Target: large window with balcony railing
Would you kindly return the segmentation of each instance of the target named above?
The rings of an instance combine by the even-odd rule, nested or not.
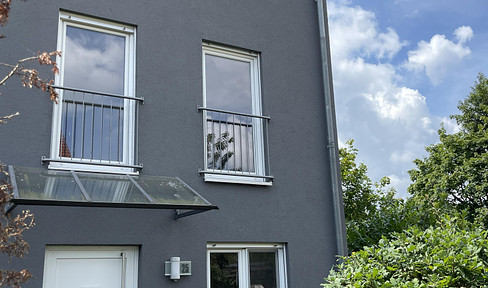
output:
[[[59,103],[55,104],[52,133],[51,157],[43,159],[49,162],[49,168],[88,171],[126,173],[136,173],[138,167],[135,163],[135,145],[136,107],[143,99],[135,97],[135,28],[129,25],[110,22],[65,12],[60,12],[58,39],[58,50],[62,50],[62,56],[59,60],[60,66],[60,73],[55,87],[60,94]]]
[[[203,44],[203,105],[198,108],[203,113],[205,158],[203,173],[206,181],[261,184],[270,185],[272,180],[269,171],[269,161],[265,161],[268,155],[267,146],[267,134],[269,117],[262,115],[259,64],[259,54],[213,44]]]

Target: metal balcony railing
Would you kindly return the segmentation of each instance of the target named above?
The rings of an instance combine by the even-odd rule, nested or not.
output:
[[[261,178],[271,178],[269,171],[268,151],[267,146],[268,139],[267,134],[270,117],[243,113],[234,112],[218,109],[208,108],[199,106],[197,110],[204,111],[204,129],[206,140],[206,166],[202,173],[233,175]]]
[[[128,138],[126,134],[135,132],[127,130],[127,124],[126,117],[134,117],[127,113],[134,113],[134,109],[127,109],[131,102],[139,101],[143,102],[143,98],[112,94],[65,87],[53,86],[54,88],[59,89],[62,101],[59,105],[62,105],[60,121],[59,142],[59,150],[57,159],[45,159],[45,161],[56,160],[66,162],[71,162],[90,163],[98,161],[104,164],[113,165],[123,165],[125,144]]]

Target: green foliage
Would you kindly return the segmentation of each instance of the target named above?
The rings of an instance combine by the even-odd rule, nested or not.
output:
[[[377,244],[382,237],[390,235],[393,232],[400,232],[406,229],[409,222],[409,218],[406,212],[404,200],[395,197],[396,192],[393,188],[389,187],[390,179],[386,176],[377,183],[373,183],[367,175],[367,166],[363,163],[357,164],[356,161],[358,150],[353,147],[353,140],[348,140],[345,147],[340,149],[340,154],[342,185],[347,235],[347,239],[349,251],[357,251],[366,246]]]
[[[368,247],[349,256],[344,258],[344,262],[338,265],[336,270],[332,269],[329,275],[321,286],[330,288],[335,287],[488,287],[488,232],[477,227],[464,220],[464,214],[457,217],[442,216],[437,228],[431,227],[425,230],[413,227],[402,233],[395,233],[391,240],[384,239],[380,240],[377,246]]]
[[[343,196],[345,215],[346,221],[349,221],[364,218],[364,215],[373,213],[378,197],[375,193],[371,179],[367,175],[367,168],[364,163],[356,164],[356,160],[358,151],[353,146],[354,141],[349,139],[346,143],[347,147],[339,149],[341,169],[341,173]]]
[[[352,141],[348,142],[348,147],[341,150],[341,158],[346,217],[348,244],[354,252],[333,269],[325,280],[323,287],[488,287],[488,202],[488,80],[483,74],[479,74],[478,79],[469,96],[458,105],[461,114],[450,116],[458,123],[459,131],[449,135],[444,127],[438,131],[440,142],[426,148],[429,156],[414,161],[417,167],[409,172],[413,184],[408,188],[412,196],[405,201],[394,198],[394,190],[387,188],[388,178],[374,185],[366,175],[366,166],[355,164],[357,150],[352,147]]]
[[[483,74],[479,74],[478,80],[467,98],[458,105],[461,114],[450,116],[456,121],[460,128],[459,132],[452,134],[448,134],[443,126],[438,132],[441,141],[425,149],[429,155],[422,160],[418,159],[414,161],[417,167],[409,172],[413,184],[409,187],[409,191],[418,202],[425,206],[434,205],[443,210],[449,210],[454,206],[458,211],[467,210],[469,221],[477,221],[487,227],[488,221],[487,213],[488,201],[488,89],[488,80]]]

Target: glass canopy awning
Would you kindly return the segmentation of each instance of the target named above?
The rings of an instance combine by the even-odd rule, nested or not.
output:
[[[140,176],[76,172],[7,166],[13,191],[12,205],[7,212],[9,212],[18,205],[38,205],[100,207],[139,208],[156,209],[175,209],[175,219],[219,208],[210,203],[180,179],[176,177],[154,176]]]

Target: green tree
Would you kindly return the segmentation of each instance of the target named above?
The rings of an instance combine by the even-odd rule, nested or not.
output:
[[[369,246],[377,244],[383,236],[388,237],[393,232],[399,232],[407,227],[409,219],[405,205],[405,201],[396,197],[396,192],[394,188],[390,187],[390,180],[387,176],[383,178],[378,182],[374,184],[367,174],[367,166],[363,163],[357,164],[357,158],[358,150],[353,147],[353,140],[346,141],[346,147],[340,148],[339,152],[340,156],[341,172],[343,194],[348,246],[350,252],[361,250],[365,246]]]
[[[454,207],[459,211],[468,210],[468,220],[481,222],[487,228],[488,220],[488,131],[488,79],[480,72],[478,79],[467,98],[459,103],[458,108],[461,113],[457,115],[451,115],[451,119],[455,120],[460,128],[458,133],[448,134],[443,126],[438,131],[440,142],[427,147],[428,156],[423,159],[418,159],[414,161],[417,167],[409,172],[413,184],[409,187],[409,191],[418,202],[425,206],[434,206],[447,212]]]
[[[367,167],[364,163],[356,164],[357,158],[358,150],[353,147],[354,140],[348,140],[345,147],[339,149],[340,162],[341,168],[341,175],[345,217],[347,221],[352,221],[364,218],[364,216],[373,213],[376,209],[375,205],[378,200],[378,195],[374,192],[373,183],[367,174]]]

